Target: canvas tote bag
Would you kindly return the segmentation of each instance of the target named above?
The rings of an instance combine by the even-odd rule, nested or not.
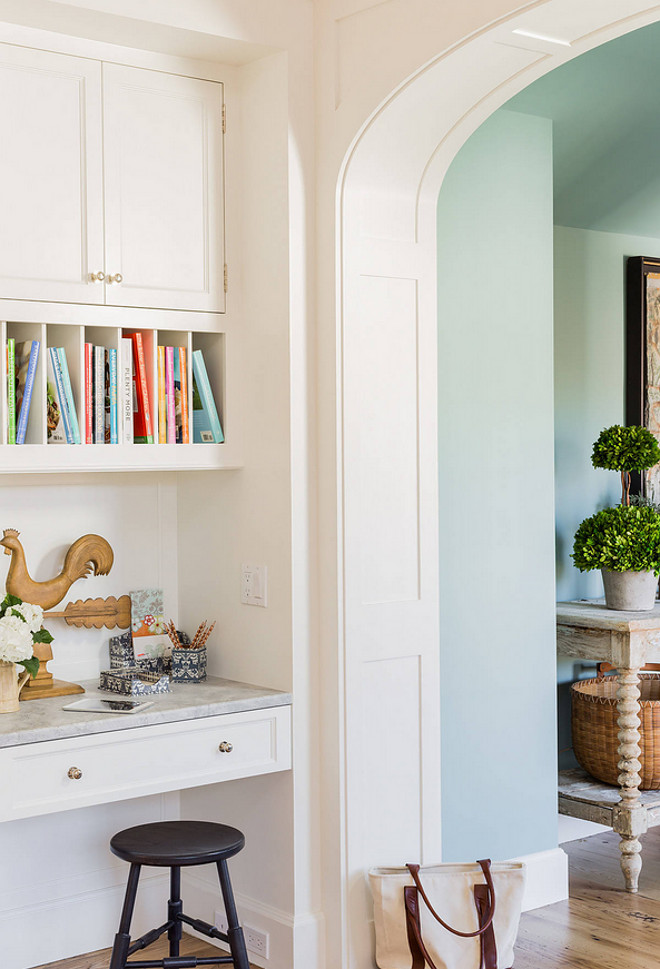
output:
[[[374,868],[368,873],[374,901],[376,943],[376,963],[380,969],[445,969],[511,969],[514,956],[513,950],[518,931],[526,869],[522,863],[494,863],[482,861],[473,864],[445,864],[423,867],[411,864],[405,868]]]

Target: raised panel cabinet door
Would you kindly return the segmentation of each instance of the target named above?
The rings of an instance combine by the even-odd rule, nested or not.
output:
[[[0,155],[0,297],[102,304],[104,285],[89,278],[103,269],[103,216],[101,86],[101,64],[92,60],[0,44],[0,129],[3,134]]]
[[[103,64],[105,187],[106,267],[106,302],[115,305],[212,311],[224,311],[223,170],[222,110],[223,84],[117,65]]]

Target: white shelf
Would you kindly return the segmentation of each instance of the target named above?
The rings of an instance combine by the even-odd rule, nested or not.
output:
[[[226,444],[145,444],[123,445],[100,444],[96,445],[7,445],[0,447],[0,474],[19,473],[108,472],[208,470],[235,469],[242,467],[242,463],[235,450]]]

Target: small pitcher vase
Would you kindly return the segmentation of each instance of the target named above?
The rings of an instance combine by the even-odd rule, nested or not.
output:
[[[30,677],[29,671],[24,670],[19,677],[16,666],[13,662],[4,661],[0,661],[0,713],[11,713],[19,711],[19,695],[21,690]]]

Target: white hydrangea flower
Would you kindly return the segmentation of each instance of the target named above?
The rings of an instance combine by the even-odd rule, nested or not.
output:
[[[0,659],[10,662],[17,662],[30,658],[33,654],[32,634],[27,623],[17,616],[6,615],[0,618]]]
[[[31,633],[35,633],[41,629],[43,622],[43,610],[41,606],[36,605],[25,602],[23,602],[12,607],[12,609],[20,613],[24,618]]]

